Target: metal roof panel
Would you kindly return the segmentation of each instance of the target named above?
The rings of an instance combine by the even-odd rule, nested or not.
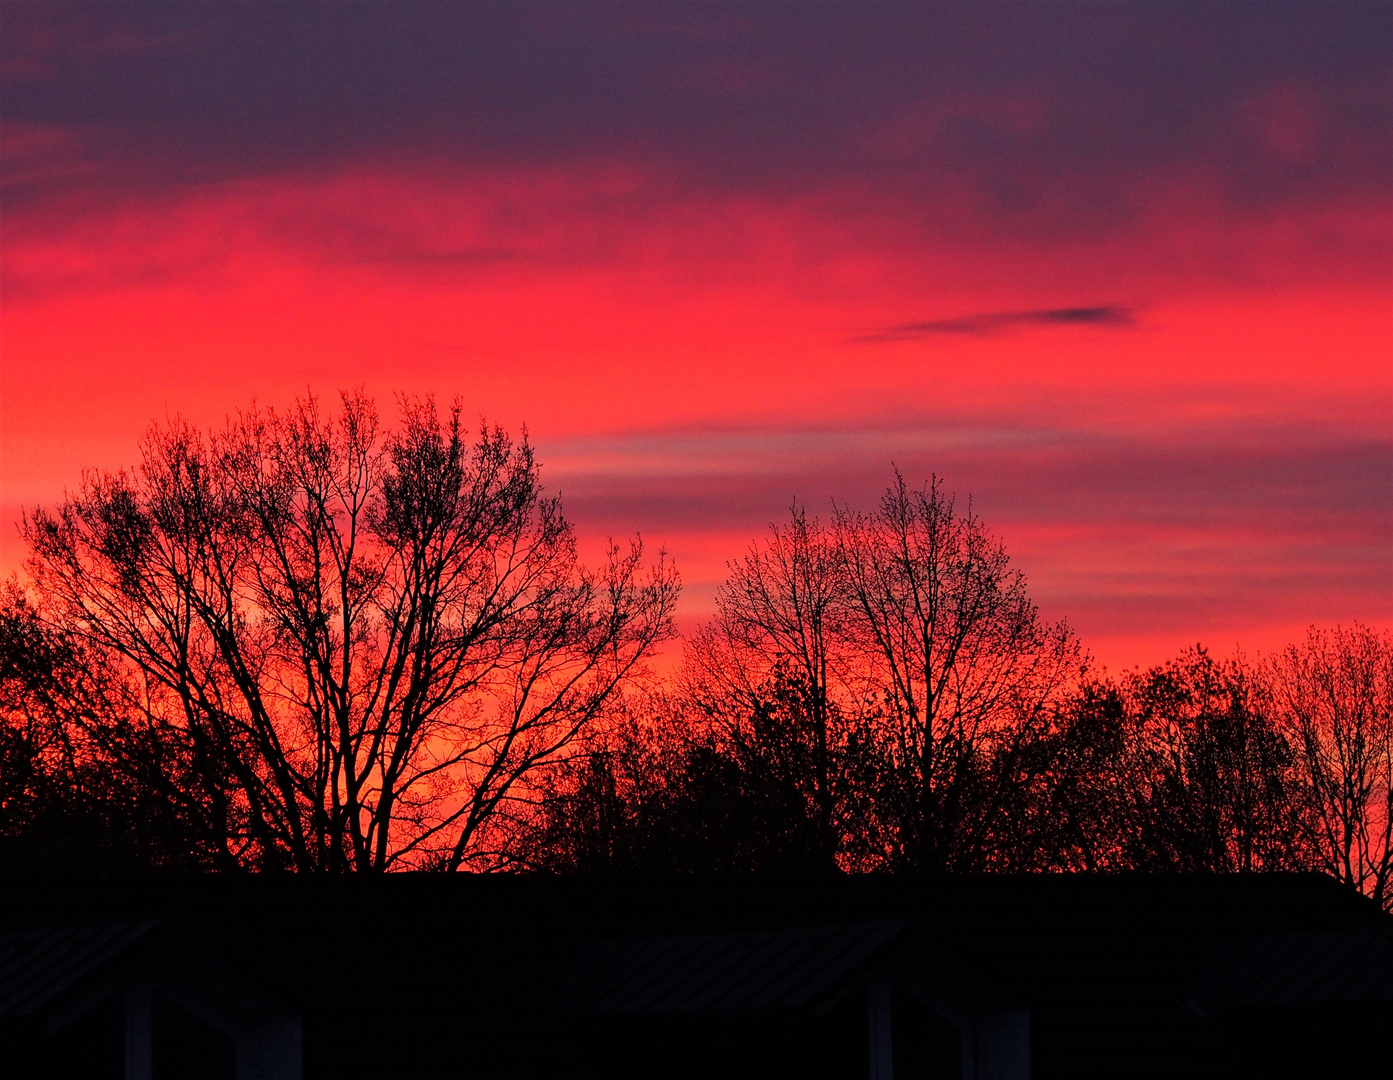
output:
[[[849,924],[775,931],[605,941],[591,947],[583,956],[572,981],[572,1004],[579,1012],[640,1013],[753,1008],[798,1008],[828,989],[870,959],[905,928],[904,922]]]
[[[137,922],[37,931],[0,935],[0,1016],[30,1015],[147,934],[154,926],[154,922]]]

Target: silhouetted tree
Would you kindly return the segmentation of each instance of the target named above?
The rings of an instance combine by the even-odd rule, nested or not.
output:
[[[535,771],[563,751],[669,635],[678,579],[662,557],[645,573],[637,540],[595,572],[581,566],[558,500],[544,495],[531,447],[485,427],[472,442],[462,430],[458,403],[442,419],[431,400],[403,402],[400,427],[386,433],[369,398],[348,393],[332,418],[310,397],[285,414],[253,408],[207,436],[179,421],[149,431],[135,472],[87,473],[79,490],[54,510],[36,510],[25,521],[29,568],[44,621],[112,669],[121,707],[68,717],[125,768],[135,771],[152,745],[162,748],[157,773],[195,805],[225,864],[307,870],[375,870],[422,863],[450,869],[490,859],[497,846],[490,834]],[[128,740],[126,729],[158,738]]]
[[[836,521],[855,646],[884,702],[886,774],[879,792],[892,865],[940,870],[983,870],[991,860],[991,833],[999,827],[1024,746],[1038,736],[1082,670],[1082,649],[1067,624],[1045,624],[1027,594],[1024,576],[1012,567],[1003,546],[971,510],[961,514],[936,479],[920,489],[910,489],[898,472],[875,512],[868,515],[842,509]]]
[[[722,717],[688,755],[677,791],[681,817],[733,841],[730,866],[719,867],[719,853],[707,858],[714,868],[803,870],[868,869],[879,866],[871,793],[878,749],[873,740],[873,718],[863,715],[844,717],[841,705],[804,679],[797,668],[778,667],[748,700],[744,715]]]
[[[654,840],[666,793],[688,741],[663,697],[616,700],[598,725],[591,727],[564,758],[557,760],[537,777],[534,812],[524,816],[510,836],[512,844],[507,853],[510,864],[528,870],[597,872],[649,868],[655,861]]]
[[[1297,750],[1305,788],[1307,820],[1316,866],[1379,901],[1386,908],[1393,907],[1393,635],[1356,623],[1351,628],[1311,629],[1303,643],[1292,645],[1270,660],[1267,672],[1274,709]]]
[[[1131,858],[1123,843],[1131,813],[1134,772],[1132,759],[1134,720],[1116,687],[1089,678],[1059,705],[1050,724],[1038,730],[1015,751],[1015,775],[1005,792],[1004,807],[993,834],[996,865],[1003,869],[1032,870],[1099,871],[1133,868]]]
[[[717,593],[715,618],[688,642],[682,680],[682,703],[713,726],[707,787],[728,767],[782,780],[803,794],[806,816],[815,821],[825,864],[851,868],[982,869],[1007,862],[1004,820],[1024,770],[1039,765],[1024,749],[1042,736],[1080,671],[1082,652],[1066,625],[1045,626],[1003,550],[974,515],[960,516],[936,483],[912,492],[897,473],[878,510],[869,516],[838,510],[834,529],[826,529],[798,506],[738,563]],[[752,791],[757,780],[745,774],[742,791]],[[728,800],[733,783],[716,785]]]
[[[844,756],[869,686],[865,664],[850,646],[848,596],[844,563],[834,535],[795,503],[785,525],[772,524],[765,542],[754,544],[742,560],[728,564],[729,576],[716,592],[716,616],[687,642],[682,684],[688,701],[719,728],[729,749],[754,767],[793,754],[797,759],[798,786],[805,791],[823,859],[831,867],[846,846],[846,818],[856,812],[844,802],[851,793],[837,760]],[[777,717],[791,726],[781,734]],[[784,773],[794,763],[781,763]]]
[[[735,723],[727,712],[717,723],[669,698],[652,701],[641,719],[629,714],[610,724],[586,751],[555,770],[532,831],[524,835],[518,862],[529,867],[554,870],[642,870],[708,872],[784,870],[827,871],[836,866],[827,856],[816,782],[814,716],[807,687],[786,675],[777,677],[758,694],[749,715]],[[855,781],[843,747],[831,771],[838,781]],[[856,838],[865,831],[854,822],[842,821],[847,838]]]
[[[0,594],[0,865],[12,868],[34,867],[67,868],[214,865],[216,856],[183,787],[168,774],[178,770],[161,748],[157,732],[135,728],[128,721],[119,684],[110,667],[65,636],[45,626],[13,582]],[[113,740],[122,739],[127,752],[123,759],[107,751]]]
[[[1299,763],[1271,714],[1262,680],[1240,656],[1221,664],[1197,647],[1171,662],[1112,681],[1087,680],[1058,709],[1049,725],[1021,743],[1003,817],[995,834],[997,851],[1004,864],[1019,869],[1106,870],[1128,869],[1221,872],[1302,868],[1307,864]]]
[[[1094,678],[1070,628],[1042,620],[999,540],[933,482],[912,490],[898,474],[872,514],[839,507],[827,528],[799,506],[728,570],[711,621],[688,641],[679,678],[665,690],[630,693],[656,645],[670,634],[678,580],[664,558],[645,571],[638,541],[587,571],[556,499],[545,496],[530,447],[488,427],[467,439],[457,404],[443,418],[430,400],[404,402],[399,428],[385,432],[366,397],[346,394],[335,417],[308,398],[286,414],[251,409],[208,436],[178,422],[151,429],[135,472],[87,474],[75,496],[26,518],[31,593],[12,583],[0,597],[0,864],[273,867],[336,871],[483,866],[565,871],[1158,870],[1221,872],[1317,867],[1393,905],[1393,636],[1360,626],[1317,632],[1259,667],[1192,648],[1169,663],[1113,679]]]
[[[1201,648],[1194,648],[1168,664],[1131,676],[1124,685],[1124,700],[1130,714],[1129,749],[1124,774],[1128,783],[1126,818],[1121,824],[1119,843],[1128,863],[1136,867],[1218,872],[1288,869],[1303,866],[1299,786],[1292,750],[1265,707],[1261,683],[1241,657],[1219,664]]]

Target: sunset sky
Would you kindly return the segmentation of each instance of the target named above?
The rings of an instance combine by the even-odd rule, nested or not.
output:
[[[30,5],[9,0],[0,9],[0,290],[0,564],[7,575],[21,564],[20,508],[55,501],[85,467],[129,464],[148,423],[178,413],[210,426],[235,407],[364,385],[390,411],[393,392],[462,395],[467,413],[528,430],[588,549],[634,531],[673,554],[685,580],[683,627],[701,620],[725,568],[797,498],[825,517],[834,503],[869,507],[897,466],[916,484],[935,472],[1003,538],[1046,616],[1067,618],[1110,669],[1160,661],[1192,642],[1267,651],[1316,624],[1393,621],[1393,5],[704,5]]]

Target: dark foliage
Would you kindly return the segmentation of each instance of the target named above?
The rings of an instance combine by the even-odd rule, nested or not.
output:
[[[986,825],[969,836],[975,846],[973,870],[1126,870],[1221,872],[1303,868],[1311,863],[1297,758],[1274,722],[1247,697],[1242,664],[1219,665],[1197,650],[1171,664],[1128,677],[1121,685],[1089,680],[1050,717],[1008,747],[963,747],[948,814]],[[823,858],[807,687],[785,680],[775,683],[734,733],[673,721],[670,701],[658,705],[669,715],[615,728],[603,748],[595,747],[554,774],[536,830],[528,834],[518,855],[522,864],[549,870],[897,870],[899,851],[886,841],[916,790],[890,749],[874,738],[878,717],[860,718],[865,740],[848,739],[833,758],[832,783],[842,808],[835,861]]]
[[[311,396],[284,414],[252,409],[206,435],[179,421],[150,429],[137,470],[89,474],[58,508],[30,513],[24,527],[38,620],[56,648],[75,650],[68,677],[44,684],[40,643],[16,637],[16,672],[29,672],[56,731],[23,734],[14,753],[38,752],[34,738],[67,740],[81,751],[63,775],[76,784],[89,762],[180,809],[218,866],[308,871],[383,870],[394,866],[490,864],[498,831],[524,799],[530,776],[557,757],[637,673],[670,626],[678,579],[663,557],[646,569],[636,540],[594,571],[579,564],[572,528],[543,488],[530,446],[486,426],[470,439],[457,404],[443,417],[430,400],[403,402],[397,430],[383,430],[371,399],[346,393],[336,414],[326,414]]]
[[[553,773],[532,828],[521,835],[513,856],[523,865],[556,870],[716,870],[793,869],[980,871],[1172,871],[1216,873],[1320,868],[1388,904],[1393,824],[1393,639],[1363,627],[1321,633],[1265,663],[1215,659],[1199,646],[1158,667],[1108,678],[1091,675],[1068,628],[1042,625],[1002,550],[974,516],[961,517],[934,484],[913,493],[897,479],[875,516],[840,514],[830,531],[799,509],[730,571],[714,621],[692,638],[676,692],[651,703],[643,718],[610,726],[589,752]]]
[[[643,577],[637,543],[594,572],[581,566],[559,503],[543,494],[530,448],[488,428],[468,441],[455,408],[443,419],[429,401],[405,404],[400,431],[382,434],[370,401],[350,394],[332,419],[311,398],[286,415],[249,412],[207,437],[178,424],[151,430],[137,473],[92,474],[60,508],[29,517],[31,591],[9,584],[0,603],[0,866],[271,868],[338,871],[491,866],[568,872],[1171,871],[1217,873],[1318,867],[1388,905],[1393,884],[1393,637],[1361,626],[1318,632],[1266,662],[1217,661],[1199,646],[1154,669],[1099,678],[1067,625],[1044,623],[999,541],[935,482],[911,490],[898,474],[871,515],[838,508],[827,527],[800,508],[730,568],[713,620],[689,639],[682,670],[661,690],[634,679],[669,627],[677,580],[663,560]]]
[[[522,864],[548,870],[599,870],[831,872],[839,867],[839,857],[862,857],[875,836],[871,793],[882,779],[872,774],[877,761],[870,745],[853,737],[838,741],[830,750],[831,767],[822,772],[817,718],[831,713],[837,726],[836,705],[814,706],[812,689],[783,672],[757,695],[747,716],[728,726],[682,712],[671,701],[659,700],[640,718],[630,715],[607,731],[602,743],[554,774],[534,831],[524,834],[518,853]],[[820,788],[825,775],[832,786],[838,844],[829,852]]]
[[[10,586],[0,603],[0,864],[8,868],[70,869],[210,866],[216,864],[175,757],[152,731],[134,729],[112,705],[108,672],[76,644],[44,626],[16,588]],[[77,716],[102,716],[100,743],[86,737]],[[115,768],[110,747],[121,742],[126,768]]]

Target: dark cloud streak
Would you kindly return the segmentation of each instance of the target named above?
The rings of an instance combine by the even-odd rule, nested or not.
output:
[[[855,336],[852,340],[862,343],[881,343],[920,339],[932,335],[984,336],[1036,327],[1053,327],[1098,326],[1110,328],[1128,328],[1136,325],[1133,308],[1118,306],[1091,306],[987,313],[944,319],[890,325]]]

